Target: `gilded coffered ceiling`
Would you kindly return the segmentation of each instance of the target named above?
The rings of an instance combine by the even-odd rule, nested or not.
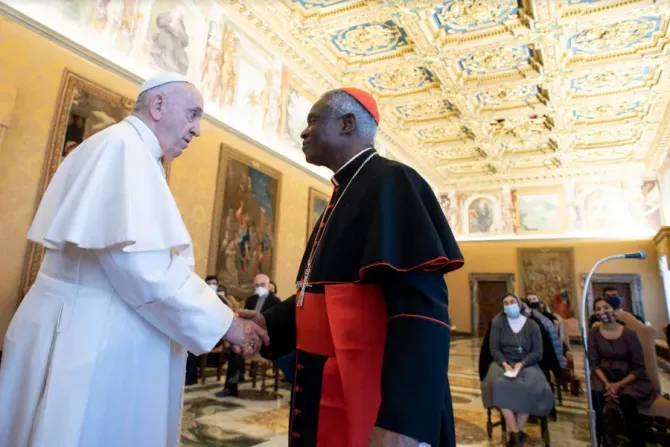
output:
[[[670,81],[668,75],[670,2],[649,0],[418,0],[301,0],[251,1],[226,1],[231,13],[267,34],[289,54],[301,76],[322,90],[352,84],[372,92],[380,103],[382,114],[381,136],[390,155],[411,161],[442,185],[464,187],[582,177],[603,174],[650,173],[665,160],[670,133],[667,116]]]

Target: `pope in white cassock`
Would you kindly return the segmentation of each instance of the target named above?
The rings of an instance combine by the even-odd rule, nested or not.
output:
[[[0,380],[0,447],[149,447],[178,446],[179,440],[186,349],[196,354],[209,352],[222,337],[239,351],[252,356],[267,340],[267,334],[256,325],[235,315],[193,271],[192,241],[168,187],[160,158],[175,159],[199,133],[204,101],[195,87],[185,78],[171,74],[159,74],[142,84],[133,114],[121,122],[89,138],[64,160],[44,195],[27,238],[46,247],[46,253],[38,278],[18,309],[6,334]]]

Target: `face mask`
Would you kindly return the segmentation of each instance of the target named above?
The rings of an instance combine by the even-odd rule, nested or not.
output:
[[[254,293],[259,297],[264,297],[268,295],[269,293],[269,289],[265,287],[257,287],[254,289]]]
[[[226,293],[223,291],[216,292],[218,293],[216,294],[220,297],[224,298],[226,297]]]
[[[613,311],[605,311],[597,313],[597,316],[600,321],[605,324],[611,323],[615,321],[615,316]]]
[[[216,284],[208,284],[209,287],[215,292],[217,292],[218,288],[218,285]]]
[[[530,302],[529,305],[530,308],[533,309],[539,309],[540,307],[540,303],[538,302]]]
[[[621,307],[622,301],[621,297],[615,295],[613,296],[607,296],[604,298],[607,303],[614,309],[618,309]]]
[[[519,304],[515,303],[507,306],[504,306],[504,313],[511,318],[515,318],[519,316],[520,314],[520,309]]]

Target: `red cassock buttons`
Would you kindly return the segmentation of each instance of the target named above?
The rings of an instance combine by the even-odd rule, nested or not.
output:
[[[303,389],[297,386],[295,386],[295,392],[301,392],[302,390]]]
[[[299,364],[298,363],[297,368],[299,370],[301,370],[305,367],[303,365]]]
[[[294,409],[293,414],[296,415],[296,416],[301,414],[301,411],[298,409]]]
[[[300,438],[300,434],[296,432],[294,432],[293,431],[292,436],[294,439]]]

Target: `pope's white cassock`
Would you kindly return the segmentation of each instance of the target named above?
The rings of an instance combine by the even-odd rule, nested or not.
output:
[[[186,349],[196,354],[210,351],[229,329],[234,314],[192,270],[192,242],[169,189],[160,163],[161,151],[157,137],[140,119],[132,116],[86,140],[65,159],[48,187],[27,237],[48,248],[37,281],[19,306],[6,335],[0,380],[0,447],[149,447],[178,446],[179,440]]]

